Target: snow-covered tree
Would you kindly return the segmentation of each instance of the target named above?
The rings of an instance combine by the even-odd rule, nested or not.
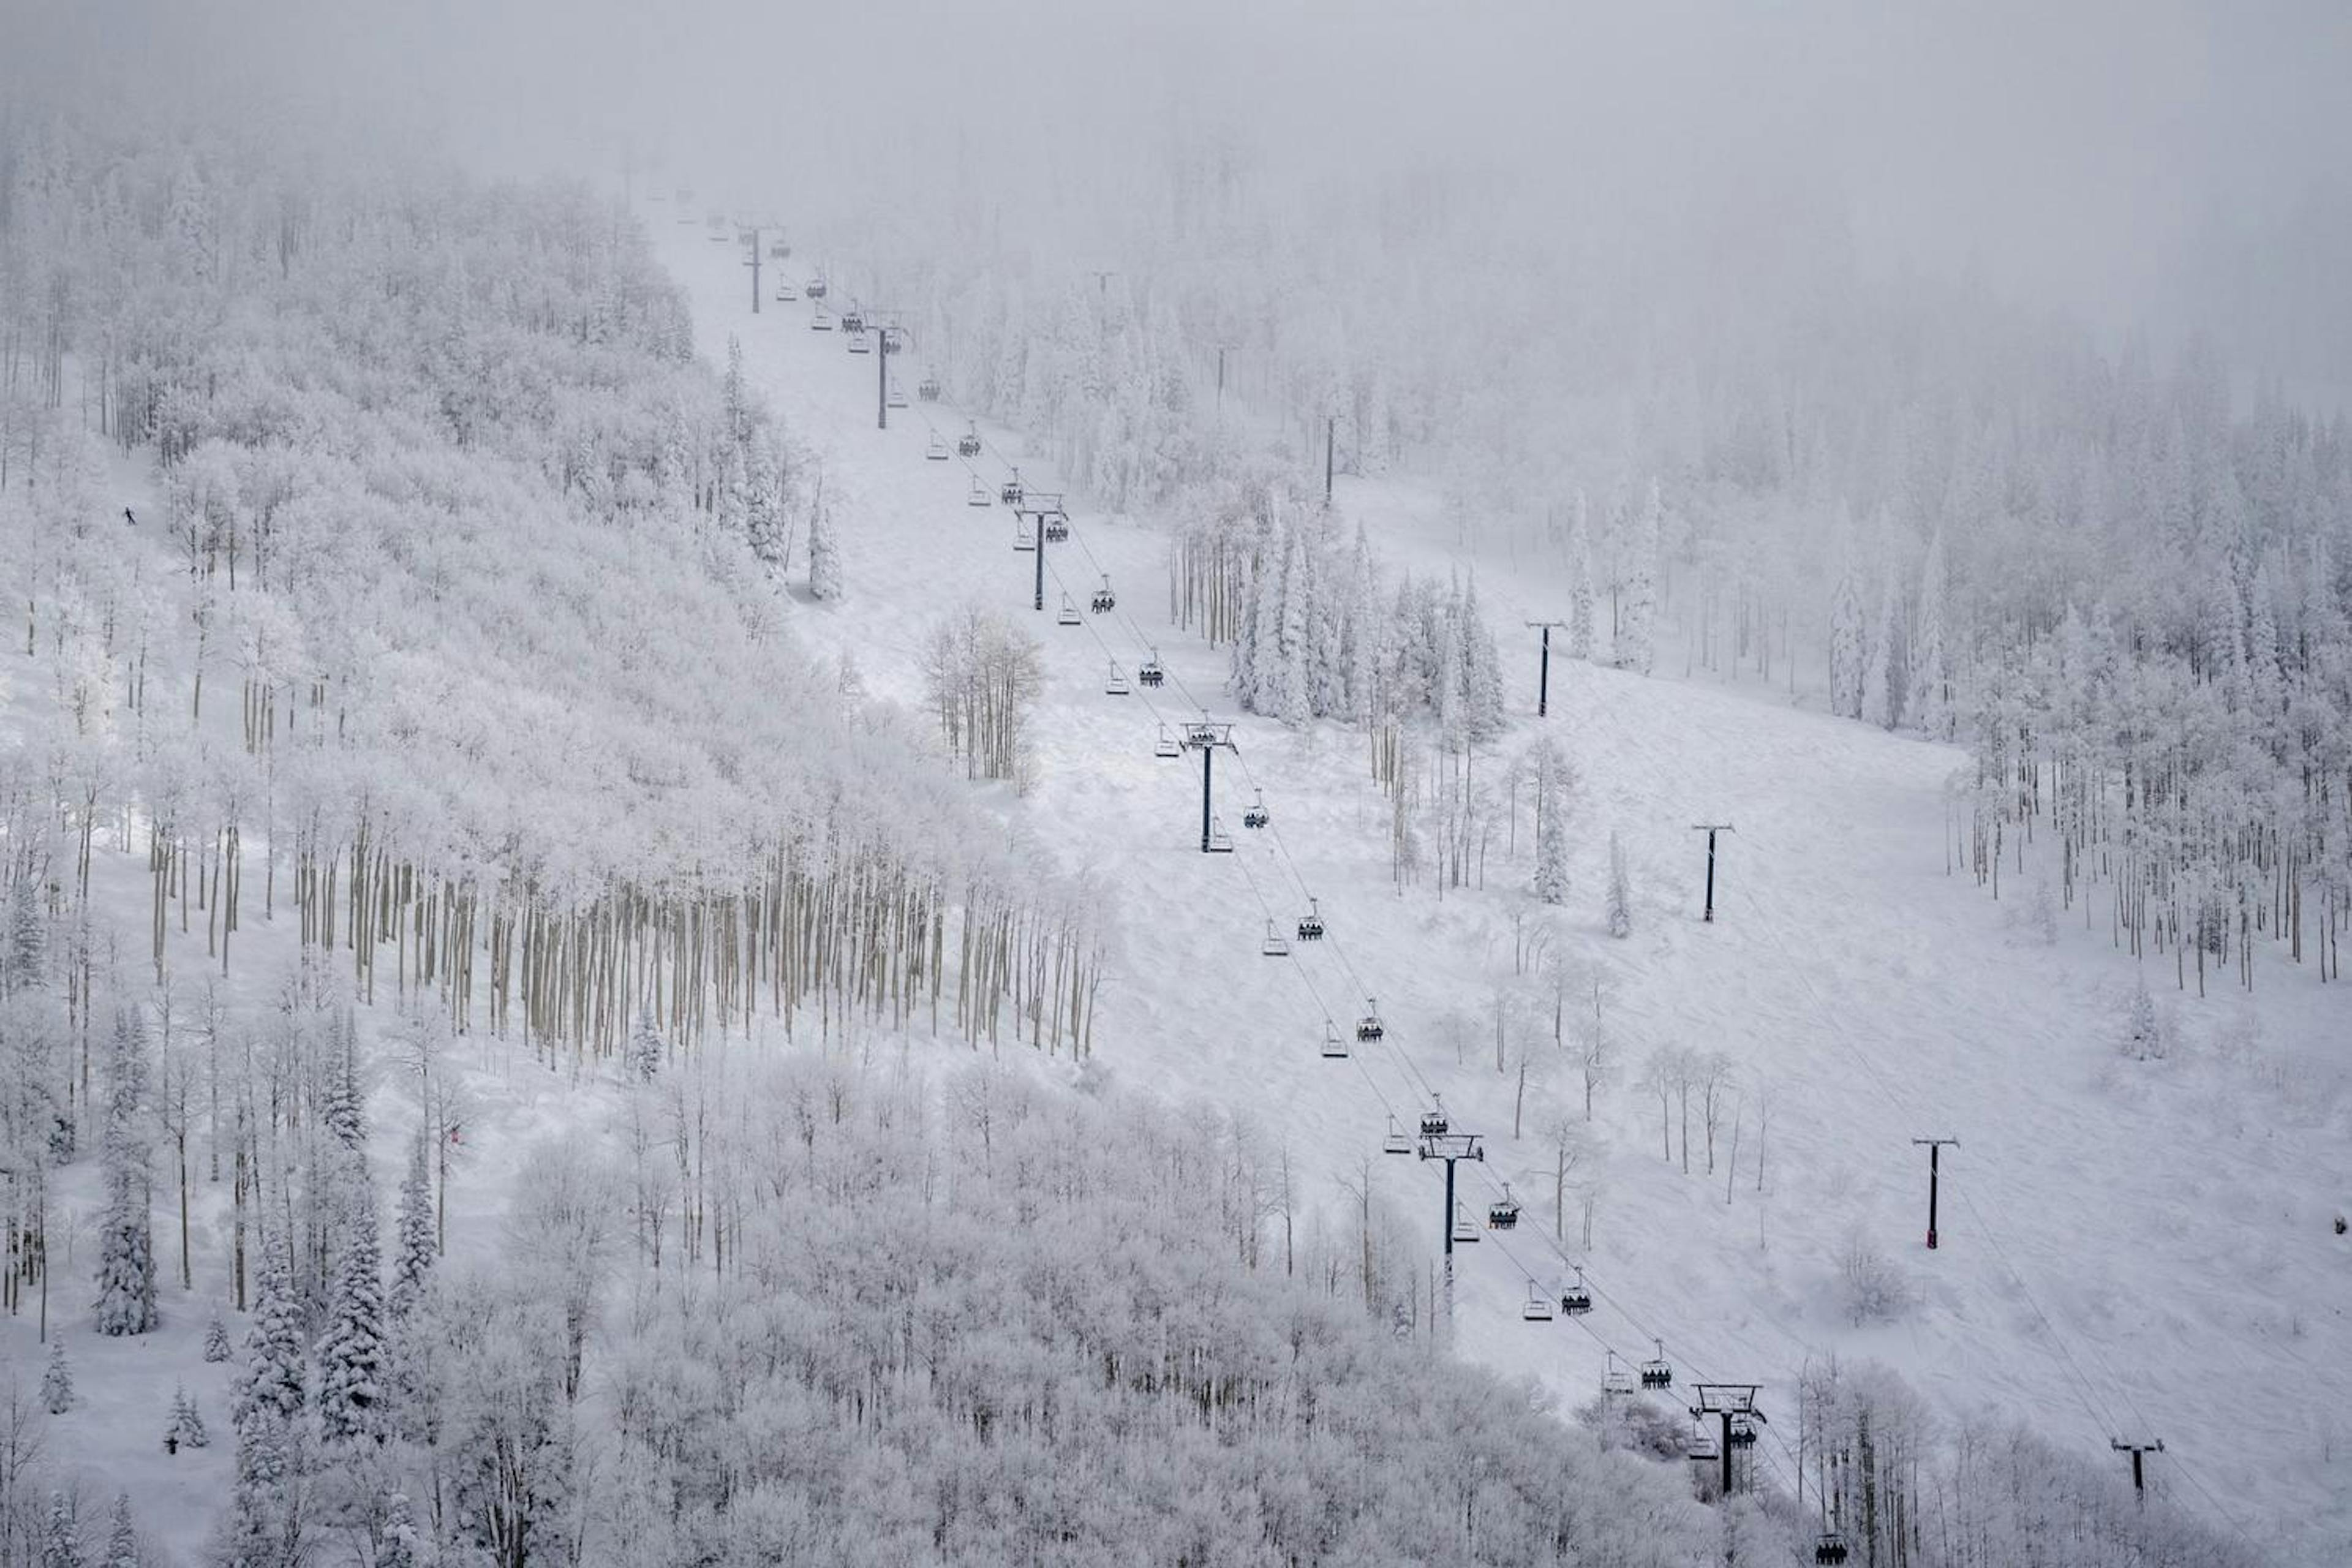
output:
[[[1567,763],[1556,742],[1547,737],[1537,748],[1537,810],[1538,817],[1534,891],[1542,903],[1556,905],[1565,901],[1569,887],[1566,820],[1568,790]]]
[[[1659,480],[1652,478],[1645,500],[1633,523],[1625,563],[1626,597],[1614,649],[1615,666],[1647,675],[1654,662],[1663,505]]]
[[[1621,834],[1612,828],[1610,846],[1611,868],[1606,904],[1606,921],[1611,935],[1616,938],[1628,937],[1633,928],[1633,905],[1626,856]]]
[[[203,1360],[208,1363],[216,1363],[229,1361],[234,1353],[230,1336],[216,1308],[207,1321],[203,1348]]]
[[[317,1348],[320,1431],[328,1442],[380,1438],[383,1436],[385,1330],[376,1204],[363,1153],[352,1155],[357,1168],[348,1181],[340,1247],[327,1323]]]
[[[1475,572],[1466,583],[1460,600],[1461,644],[1465,693],[1464,717],[1469,738],[1475,742],[1490,742],[1505,730],[1505,693],[1499,657],[1493,635],[1480,610]]]
[[[41,1559],[42,1568],[83,1568],[84,1559],[79,1524],[67,1494],[61,1490],[52,1490],[47,1522],[42,1537]]]
[[[1867,722],[1885,728],[1893,728],[1899,718],[1901,669],[1898,661],[1895,589],[1892,573],[1882,574],[1878,611],[1864,659],[1864,670],[1859,715]]]
[[[436,1223],[425,1137],[420,1137],[413,1143],[409,1166],[398,1198],[391,1280],[385,1301],[387,1317],[395,1323],[407,1320],[429,1291],[433,1268],[436,1260]]]
[[[1593,652],[1595,589],[1593,581],[1588,499],[1580,487],[1574,499],[1573,520],[1568,547],[1568,563],[1571,584],[1568,653],[1574,658],[1591,660]]]
[[[642,1005],[630,1037],[626,1060],[631,1075],[640,1081],[650,1081],[657,1076],[666,1058],[666,1047],[649,1001]]]
[[[410,1500],[404,1491],[394,1490],[386,1498],[380,1542],[372,1568],[420,1568],[423,1562],[423,1545]]]
[[[265,1414],[289,1425],[301,1413],[307,1399],[307,1370],[297,1294],[284,1237],[275,1226],[266,1226],[252,1324],[247,1342],[247,1363],[240,1375],[233,1418],[242,1430],[249,1415]]]
[[[143,1104],[145,1089],[144,1029],[133,1010],[125,1008],[117,1011],[109,1049],[109,1101],[104,1149],[105,1210],[101,1218],[94,1321],[99,1333],[113,1336],[145,1333],[159,1324],[152,1232],[152,1195]]]
[[[209,1435],[194,1400],[182,1385],[175,1390],[166,1432],[166,1446],[177,1445],[199,1449],[209,1445]]]
[[[839,600],[845,591],[831,503],[821,478],[810,510],[808,541],[809,561],[809,591],[812,597],[821,603]]]
[[[0,996],[43,988],[46,983],[47,922],[41,909],[39,879],[28,869],[20,871],[10,886],[5,946],[0,946]]]
[[[60,1415],[70,1409],[77,1398],[70,1366],[61,1340],[52,1340],[41,1383],[41,1395],[44,1407],[52,1415]]]
[[[130,1496],[127,1492],[119,1492],[110,1510],[110,1532],[104,1568],[142,1568],[142,1552],[133,1518]]]
[[[1921,576],[1917,614],[1910,650],[1906,708],[1910,723],[1929,739],[1945,740],[1951,735],[1952,711],[1946,665],[1946,600],[1948,592],[1944,537],[1939,529],[1930,541]]]
[[[1862,711],[1865,654],[1864,620],[1855,565],[1850,557],[1842,565],[1833,593],[1830,620],[1830,693],[1832,712],[1843,717],[1859,717]]]
[[[2119,1045],[2123,1054],[2136,1060],[2150,1060],[2166,1057],[2168,1045],[2165,1022],[2144,979],[2137,979],[2127,998]]]

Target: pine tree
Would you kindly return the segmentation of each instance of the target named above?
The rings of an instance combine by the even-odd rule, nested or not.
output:
[[[1611,868],[1606,912],[1608,928],[1612,938],[1623,938],[1630,935],[1633,926],[1633,906],[1626,857],[1621,835],[1612,828],[1610,847]]]
[[[119,1492],[111,1510],[109,1542],[105,1560],[105,1568],[141,1568],[141,1552],[128,1492]]]
[[[1594,636],[1594,597],[1588,499],[1580,488],[1575,497],[1573,522],[1568,548],[1571,585],[1568,653],[1574,658],[1589,660],[1592,658]]]
[[[1464,661],[1465,721],[1469,738],[1475,742],[1490,742],[1505,731],[1505,693],[1499,657],[1492,632],[1482,617],[1474,572],[1468,579],[1462,599],[1462,654]]]
[[[61,1415],[70,1408],[77,1400],[70,1367],[61,1341],[52,1341],[49,1354],[41,1383],[41,1392],[44,1407],[52,1415]]]
[[[1287,727],[1303,727],[1309,715],[1308,668],[1311,584],[1303,528],[1290,528],[1283,557],[1275,654],[1276,685],[1273,710]]]
[[[365,1135],[362,1100],[359,1081],[355,1017],[346,1009],[332,1031],[332,1053],[327,1068],[328,1079],[322,1098],[321,1119],[345,1151],[357,1151],[364,1148]]]
[[[143,1030],[132,1011],[124,1008],[117,1013],[109,1055],[110,1092],[104,1153],[107,1205],[101,1226],[94,1318],[98,1332],[111,1336],[144,1333],[158,1325],[152,1237],[152,1198],[147,1146],[141,1117],[145,1081]]]
[[[1865,660],[1860,714],[1865,721],[1885,729],[1894,727],[1898,715],[1895,599],[1892,574],[1882,574],[1880,604]]]
[[[1830,625],[1830,686],[1832,712],[1839,716],[1859,717],[1862,710],[1864,680],[1863,615],[1853,563],[1849,558],[1842,568],[1832,596]]]
[[[823,603],[841,599],[844,590],[842,568],[835,542],[831,505],[820,482],[809,520],[809,591],[813,598]]]
[[[306,1400],[306,1370],[298,1300],[285,1239],[273,1228],[265,1235],[252,1324],[247,1342],[247,1362],[240,1379],[233,1419],[242,1432],[251,1415],[266,1415],[289,1424],[300,1414]]]
[[[394,1490],[386,1499],[382,1543],[375,1557],[373,1568],[418,1568],[421,1560],[420,1542],[411,1503],[404,1492]]]
[[[175,1389],[170,1421],[167,1426],[167,1447],[173,1441],[187,1447],[201,1448],[209,1446],[209,1436],[194,1401],[183,1386]]]
[[[207,1322],[203,1351],[203,1360],[208,1363],[217,1363],[228,1361],[233,1354],[233,1347],[228,1333],[216,1308]]]
[[[772,571],[780,572],[784,567],[789,537],[785,525],[782,475],[772,443],[764,439],[754,441],[750,449],[745,483],[745,530],[748,542],[755,556]]]
[[[66,1494],[60,1490],[52,1490],[50,1497],[50,1506],[42,1544],[42,1568],[83,1568],[83,1557],[78,1527]]]
[[[1377,610],[1378,587],[1367,537],[1360,522],[1352,553],[1345,636],[1347,647],[1346,697],[1348,716],[1357,722],[1370,724],[1374,717],[1382,650],[1382,623]]]
[[[1950,737],[1953,716],[1945,668],[1946,566],[1943,536],[1939,530],[1930,542],[1921,577],[1918,610],[1910,653],[1906,709],[1911,724],[1930,739],[1944,740]]]
[[[0,996],[40,989],[46,984],[47,927],[40,906],[39,879],[29,869],[24,869],[11,884],[5,949],[0,949]]]
[[[650,1081],[657,1076],[666,1057],[666,1047],[659,1032],[651,1005],[649,1001],[641,1007],[635,1026],[631,1035],[626,1059],[631,1075],[640,1081]]]
[[[385,1331],[376,1204],[364,1154],[353,1154],[355,1168],[347,1184],[348,1196],[341,1222],[341,1249],[329,1305],[329,1321],[317,1346],[320,1433],[329,1442],[382,1437]]]
[[[427,1293],[436,1257],[435,1215],[431,1194],[425,1140],[422,1136],[414,1143],[408,1173],[403,1184],[397,1207],[392,1278],[386,1299],[386,1316],[394,1322],[407,1320]]]
[[[1564,902],[1569,886],[1566,828],[1567,764],[1556,743],[1547,738],[1537,750],[1537,809],[1539,816],[1534,890],[1538,900],[1549,906]]]
[[[1627,566],[1627,599],[1615,650],[1616,666],[1647,675],[1654,666],[1657,593],[1663,509],[1659,480],[1653,477],[1645,502],[1636,521]]]

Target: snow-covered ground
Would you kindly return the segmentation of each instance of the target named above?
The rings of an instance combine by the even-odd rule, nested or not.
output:
[[[796,302],[750,312],[739,251],[652,208],[654,232],[713,358],[738,335],[751,380],[827,462],[848,596],[795,616],[801,636],[855,660],[871,689],[919,705],[919,647],[942,613],[967,601],[1023,611],[1048,648],[1036,787],[1017,808],[1046,854],[1113,887],[1124,941],[1098,1023],[1098,1056],[1118,1079],[1254,1114],[1287,1142],[1318,1205],[1433,1089],[1529,1205],[1527,1225],[1461,1259],[1456,1337],[1464,1352],[1580,1403],[1598,1386],[1606,1351],[1644,1358],[1658,1336],[1684,1378],[1758,1383],[1775,1426],[1765,1458],[1787,1484],[1799,1369],[1832,1356],[1888,1361],[1954,1414],[1983,1408],[2027,1416],[2059,1441],[2103,1451],[2111,1437],[2163,1438],[2154,1478],[2219,1528],[2239,1528],[2283,1561],[2352,1558],[2352,1245],[2329,1222],[2352,1205],[2344,1074],[2352,1026],[2347,994],[2264,949],[2252,995],[2216,976],[2210,999],[2177,998],[2169,955],[2147,962],[2147,982],[2175,1013],[2182,1047],[2163,1063],[2125,1061],[2115,1044],[2136,963],[2110,943],[2101,886],[2046,944],[2020,920],[2038,869],[2032,850],[1997,903],[1946,863],[1944,787],[1961,752],[1801,710],[1769,686],[1637,677],[1555,659],[1548,720],[1581,773],[1563,940],[1606,981],[1618,1075],[1600,1098],[1601,1193],[1589,1268],[1601,1309],[1581,1322],[1522,1323],[1528,1278],[1558,1279],[1546,1123],[1581,1100],[1568,1062],[1529,1096],[1523,1139],[1510,1137],[1516,1079],[1495,1070],[1489,1019],[1496,989],[1533,989],[1511,972],[1527,862],[1495,847],[1484,891],[1394,890],[1386,855],[1387,811],[1354,734],[1243,719],[1218,772],[1219,815],[1240,846],[1231,858],[1198,854],[1199,763],[1154,758],[1155,726],[1206,709],[1224,720],[1223,655],[1166,623],[1165,537],[1146,525],[1106,522],[1073,497],[1074,539],[1049,553],[1045,614],[1027,616],[1033,557],[1013,552],[1009,510],[965,504],[974,477],[994,490],[1009,453],[1032,489],[1057,483],[1011,432],[985,426],[982,458],[926,461],[927,439],[962,431],[952,405],[915,403],[876,429],[876,356],[852,356]],[[1635,1086],[1648,1052],[1671,1047],[1727,1053],[1738,1071],[1742,1140],[1730,1180],[1659,1158],[1659,1101]],[[1433,499],[1409,482],[1341,482],[1337,500],[1395,569],[1477,565],[1451,553]],[[1534,738],[1535,637],[1505,630],[1564,603],[1564,584],[1520,562],[1479,578],[1513,685],[1513,725],[1495,765]],[[1856,1331],[1843,1316],[1837,1258],[1857,1231],[1895,1259],[1919,1302],[1894,1323]],[[1633,938],[1612,942],[1601,921],[1610,831],[1625,836],[1638,910]],[[1334,939],[1279,963],[1257,955],[1268,916],[1286,929],[1313,891]],[[1344,1063],[1318,1055],[1327,1013],[1344,1028],[1376,991],[1388,1040]],[[1410,1161],[1375,1170],[1383,1190],[1439,1221],[1439,1182]],[[1171,673],[1162,694],[1106,695],[1107,659],[1132,673],[1150,641]],[[1947,1136],[1939,1251],[1924,1250],[1927,1135]],[[1704,822],[1728,820],[1715,923],[1699,920]],[[1118,614],[1055,625],[1064,591],[1083,606],[1105,573],[1120,594]],[[1261,786],[1276,828],[1252,835],[1238,818]]]

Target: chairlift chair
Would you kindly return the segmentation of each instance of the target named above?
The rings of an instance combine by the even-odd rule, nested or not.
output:
[[[1574,1270],[1576,1278],[1573,1282],[1563,1286],[1559,1300],[1560,1310],[1563,1314],[1572,1316],[1591,1312],[1593,1302],[1591,1292],[1583,1280],[1581,1268],[1578,1266]]]
[[[808,298],[813,300],[820,300],[824,299],[828,292],[828,282],[823,274],[818,274],[808,279],[804,286],[804,290]]]
[[[846,345],[848,352],[854,354],[869,354],[872,351],[869,335],[861,328],[847,327],[847,318],[845,318],[845,327],[847,332]]]
[[[788,259],[792,252],[789,245],[780,239],[770,242],[767,255],[772,259]]]
[[[903,352],[904,346],[902,329],[895,326],[882,326],[877,328],[877,333],[880,342],[880,352],[886,356],[894,355]],[[902,401],[898,406],[905,406]]]
[[[1720,1451],[1714,1435],[1695,1421],[1694,1428],[1685,1451],[1685,1458],[1696,1463],[1711,1463],[1720,1458]]]
[[[1017,523],[1013,547],[1017,552],[1033,552],[1036,547],[1035,539],[1024,523]]]
[[[1549,1322],[1554,1319],[1553,1307],[1549,1296],[1533,1279],[1528,1283],[1528,1298],[1523,1307],[1522,1316],[1524,1321],[1534,1322]]]
[[[1607,1358],[1602,1386],[1603,1395],[1613,1396],[1630,1395],[1636,1390],[1633,1373],[1619,1367],[1613,1350],[1606,1352]]]
[[[978,456],[982,449],[982,440],[978,435],[975,423],[970,423],[966,433],[958,439],[958,451],[961,456],[967,458]]]
[[[1343,1060],[1349,1057],[1349,1047],[1334,1025],[1327,1020],[1325,1033],[1319,1052],[1324,1059]]]
[[[1729,1418],[1729,1440],[1735,1448],[1753,1447],[1757,1440],[1756,1423],[1749,1413],[1736,1412]]]
[[[1024,491],[1016,467],[1010,479],[1004,482],[1000,490],[1000,500],[1003,505],[1018,507],[1024,498]]]
[[[1057,625],[1066,627],[1076,626],[1083,625],[1083,619],[1070,597],[1065,593],[1061,598],[1061,605],[1056,617]]]
[[[813,312],[810,321],[810,330],[817,331],[829,331],[835,329],[834,320],[821,305]]]
[[[1384,1025],[1375,1010],[1360,1018],[1356,1026],[1356,1037],[1359,1041],[1370,1043],[1384,1039]],[[1429,1136],[1428,1126],[1429,1120],[1425,1115],[1423,1120],[1423,1136]]]
[[[1654,1358],[1641,1363],[1639,1370],[1640,1382],[1643,1388],[1666,1388],[1672,1386],[1673,1375],[1671,1364],[1664,1358],[1662,1342],[1653,1340],[1657,1352]]]
[[[1420,1114],[1420,1135],[1424,1139],[1428,1139],[1444,1136],[1449,1130],[1449,1122],[1442,1105],[1442,1097],[1433,1100],[1433,1108]]]
[[[865,329],[866,323],[861,309],[853,304],[842,316],[844,330],[853,332],[862,332]]]
[[[1257,789],[1253,804],[1244,810],[1243,820],[1244,827],[1250,829],[1262,829],[1267,826],[1270,821],[1270,815],[1263,802],[1262,789]]]
[[[1234,843],[1229,834],[1223,828],[1221,819],[1213,816],[1208,843],[1208,852],[1228,854],[1234,851]]]
[[[1181,756],[1181,748],[1164,724],[1159,726],[1159,735],[1154,746],[1154,756],[1160,759],[1176,759]]]
[[[1478,1243],[1482,1238],[1479,1228],[1462,1205],[1456,1205],[1453,1237],[1455,1246]]]
[[[1261,946],[1262,956],[1277,958],[1288,956],[1290,949],[1287,942],[1270,918],[1266,922],[1265,935]]]
[[[1848,1560],[1848,1547],[1840,1534],[1833,1531],[1821,1534],[1814,1551],[1814,1562],[1818,1564],[1843,1564]]]
[[[920,400],[928,402],[938,402],[941,395],[941,384],[935,374],[926,374],[919,384],[918,395]]]
[[[968,505],[973,507],[987,507],[992,503],[983,485],[975,478],[968,493],[967,500]]]
[[[1062,542],[1067,541],[1070,532],[1066,514],[1056,511],[1048,516],[1045,526],[1045,535],[1050,542]]]
[[[1302,942],[1321,941],[1325,934],[1325,927],[1320,916],[1318,900],[1310,896],[1310,910],[1299,918],[1297,923],[1297,938]]]
[[[942,462],[947,461],[950,455],[950,449],[944,438],[935,432],[930,437],[926,450],[927,460]]]
[[[1139,680],[1148,688],[1157,689],[1164,685],[1165,674],[1157,656],[1156,646],[1150,650],[1150,656],[1139,670]]]
[[[788,281],[779,281],[773,298],[778,302],[795,302],[799,297],[795,288]]]
[[[898,379],[894,375],[889,382],[886,397],[886,405],[892,409],[905,409],[908,405],[908,400]]]
[[[1107,573],[1103,577],[1101,585],[1093,595],[1090,601],[1090,612],[1097,615],[1105,613],[1114,608],[1117,603]],[[1248,822],[1246,813],[1244,826],[1255,826]]]
[[[1415,1148],[1412,1140],[1399,1124],[1393,1115],[1391,1115],[1383,1147],[1384,1153],[1393,1155],[1411,1155]],[[1336,1035],[1336,1029],[1327,1026],[1332,1035]]]
[[[1113,660],[1109,662],[1108,676],[1105,688],[1106,695],[1124,696],[1131,694],[1131,688],[1128,679]]]
[[[1522,1205],[1511,1195],[1508,1184],[1505,1182],[1503,1196],[1490,1204],[1487,1227],[1498,1230],[1514,1229],[1518,1223]]]

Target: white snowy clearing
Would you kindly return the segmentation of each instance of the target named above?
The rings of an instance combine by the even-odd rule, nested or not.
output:
[[[1589,1319],[1521,1321],[1529,1283],[1553,1292],[1569,1272],[1554,1242],[1555,1123],[1582,1116],[1580,1067],[1552,1049],[1549,1002],[1496,1046],[1496,999],[1523,1015],[1544,982],[1514,973],[1515,916],[1528,915],[1527,845],[1491,847],[1483,890],[1396,889],[1387,862],[1388,810],[1356,733],[1242,717],[1216,769],[1216,813],[1236,852],[1200,854],[1200,760],[1154,758],[1158,724],[1237,717],[1223,692],[1227,655],[1169,624],[1165,536],[1070,501],[1072,538],[1047,551],[1045,614],[1028,614],[1034,556],[1013,552],[1011,511],[966,504],[972,485],[1057,486],[1014,433],[983,425],[981,458],[926,460],[927,443],[963,433],[953,404],[913,400],[876,429],[877,360],[810,326],[806,300],[749,308],[740,249],[646,208],[667,264],[692,299],[698,347],[715,360],[739,336],[748,378],[826,464],[847,595],[792,617],[809,644],[851,658],[870,689],[921,709],[920,645],[945,613],[966,603],[1022,612],[1047,648],[1034,790],[1003,807],[1044,854],[1113,890],[1122,943],[1097,1021],[1097,1058],[1118,1081],[1252,1113],[1288,1143],[1307,1208],[1350,1202],[1338,1184],[1360,1169],[1440,1234],[1438,1172],[1379,1155],[1389,1115],[1409,1123],[1436,1093],[1457,1127],[1485,1135],[1486,1168],[1465,1167],[1463,1201],[1479,1213],[1507,1180],[1527,1218],[1459,1257],[1454,1337],[1466,1356],[1543,1381],[1571,1408],[1598,1391],[1609,1352],[1641,1361],[1658,1338],[1681,1379],[1758,1383],[1765,1471],[1792,1484],[1796,1379],[1808,1363],[1865,1356],[1895,1364],[1952,1414],[1997,1407],[2084,1451],[2161,1437],[2149,1484],[2284,1562],[2343,1562],[2352,1552],[2352,1246],[2331,1226],[2352,1188],[2343,1068],[2352,1013],[2309,969],[2270,963],[2252,995],[2218,975],[2206,1000],[2178,996],[2168,957],[2146,969],[2180,1042],[2168,1060],[2128,1061],[2116,1049],[2137,965],[2113,944],[2097,892],[2043,941],[2030,910],[2037,852],[2011,860],[1998,903],[1947,858],[1945,786],[1962,752],[1797,708],[1776,686],[1635,676],[1554,657],[1547,720],[1580,773],[1563,935],[1601,980],[1611,1055],[1582,1169],[1571,1173],[1564,1235],[1599,1299]],[[1538,734],[1535,618],[1562,615],[1567,585],[1538,568],[1452,554],[1433,502],[1409,482],[1340,479],[1335,505],[1365,524],[1390,570],[1471,570],[1507,662],[1513,721],[1495,766]],[[1661,1132],[1685,1114],[1641,1082],[1654,1051],[1723,1052],[1732,1068],[1712,1157]],[[1844,1265],[1883,1253],[1903,1303],[1881,1324],[1853,1326]],[[1611,831],[1628,846],[1636,910],[1631,939],[1612,942],[1602,919]],[[1344,1036],[1375,993],[1387,1037],[1339,1061],[1318,1054],[1328,1017]],[[1330,940],[1260,957],[1268,921],[1286,934],[1313,895]],[[1939,1250],[1926,1251],[1927,1136],[1944,1137]],[[1105,693],[1110,661],[1130,677],[1155,644],[1170,678],[1160,692]],[[1725,822],[1715,922],[1700,921],[1705,822]],[[1105,574],[1118,595],[1114,613],[1086,613]],[[1240,825],[1261,788],[1271,827]],[[1591,1246],[1580,1246],[1581,1194],[1591,1194]],[[1066,593],[1084,624],[1055,625]],[[1690,1139],[1706,1137],[1694,1085]]]

